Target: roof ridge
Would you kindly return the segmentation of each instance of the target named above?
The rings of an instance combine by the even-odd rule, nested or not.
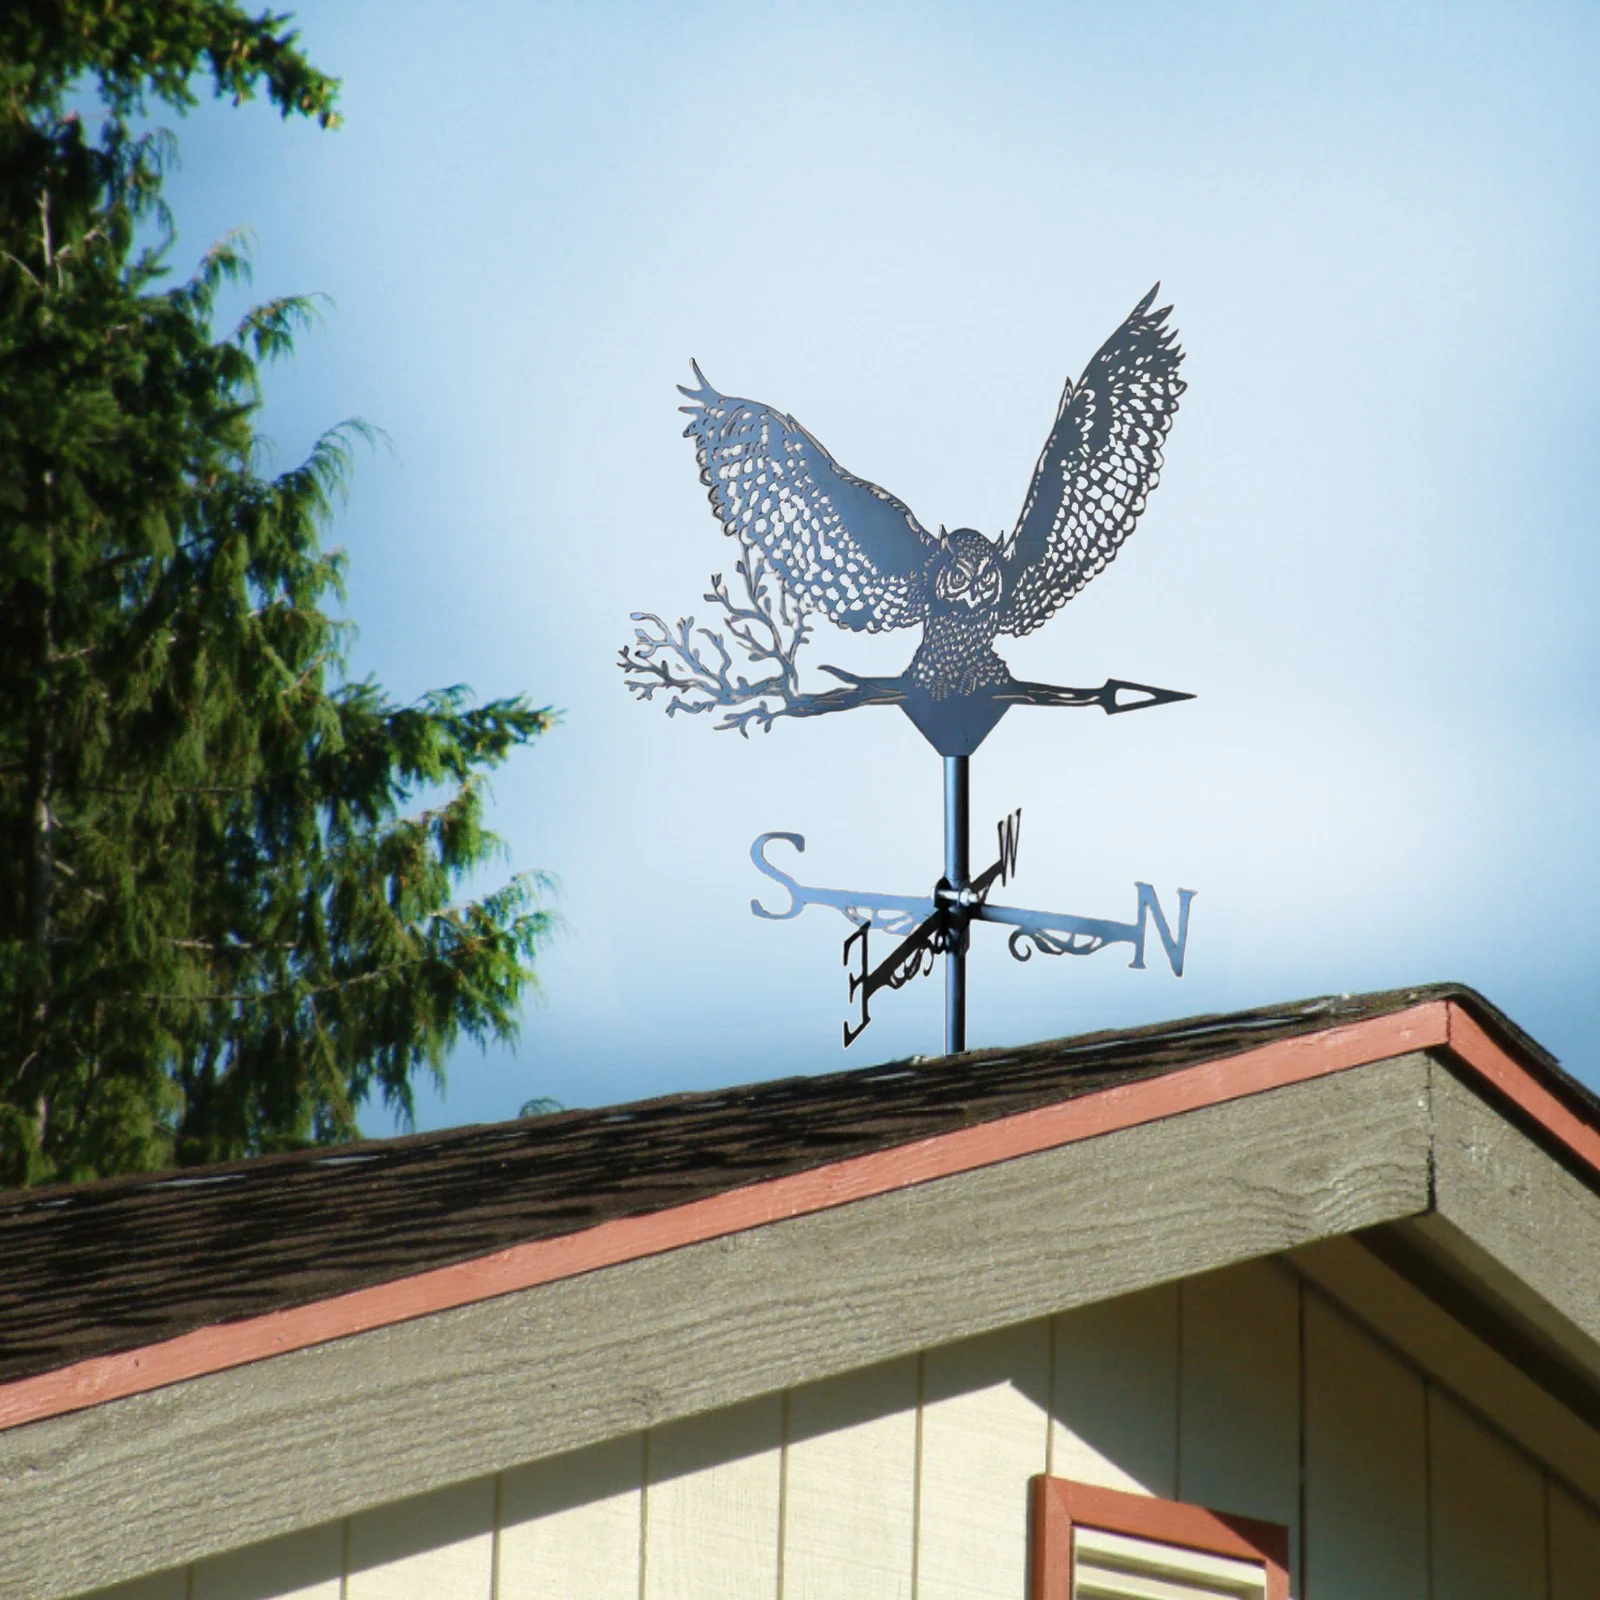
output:
[[[1071,1072],[1075,1056],[1105,1066],[1108,1056],[1132,1054],[1155,1044],[1178,1047],[1216,1036],[1258,1033],[1286,1036],[1341,1021],[1385,1014],[1432,1000],[1455,1000],[1531,1065],[1552,1075],[1565,1100],[1600,1115],[1600,1098],[1561,1068],[1557,1059],[1475,989],[1456,981],[1356,994],[1330,994],[1227,1013],[1216,1012],[1122,1028],[1101,1029],[1013,1046],[992,1046],[955,1055],[917,1056],[814,1074],[796,1074],[709,1089],[681,1091],[592,1107],[573,1107],[546,1114],[236,1158],[227,1161],[0,1192],[0,1219],[70,1203],[84,1204],[150,1190],[193,1189],[277,1172],[346,1167],[375,1162],[391,1167],[499,1139],[520,1145],[568,1130],[624,1122],[639,1123],[663,1113],[688,1113],[775,1102],[789,1089],[799,1099],[813,1099],[834,1087],[961,1073],[972,1076],[987,1069],[1024,1062],[1050,1062]]]

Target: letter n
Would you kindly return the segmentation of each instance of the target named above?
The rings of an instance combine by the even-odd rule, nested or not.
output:
[[[1136,885],[1138,893],[1137,937],[1135,943],[1135,958],[1130,964],[1130,968],[1141,969],[1145,968],[1144,945],[1147,917],[1152,916],[1174,976],[1182,977],[1183,973],[1190,905],[1197,891],[1182,889],[1178,891],[1179,905],[1178,932],[1176,938],[1172,935],[1153,887],[1141,882]]]

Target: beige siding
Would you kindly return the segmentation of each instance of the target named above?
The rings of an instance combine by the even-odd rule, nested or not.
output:
[[[112,1590],[95,1600],[989,1600],[1023,1600],[1027,1565],[1027,1479],[1040,1472],[1183,1499],[1288,1525],[1296,1600],[1590,1600],[1600,1593],[1600,1509],[1574,1482],[1600,1478],[1600,1439],[1572,1413],[1535,1420],[1562,1463],[1558,1469],[1505,1423],[1497,1355],[1467,1350],[1458,1324],[1444,1343],[1400,1301],[1366,1304],[1359,1317],[1326,1289],[1277,1262],[1259,1262],[1009,1328],[485,1478]]]
[[[187,1600],[187,1574],[180,1569],[138,1579],[96,1592],[93,1600]]]
[[[504,1473],[501,1486],[497,1600],[559,1600],[580,1593],[588,1600],[639,1600],[645,1454],[643,1435],[634,1435]]]
[[[782,1397],[771,1396],[654,1430],[648,1440],[643,1600],[740,1600],[776,1594],[780,1542]]]
[[[1359,1307],[1363,1323],[1398,1354],[1430,1373],[1438,1387],[1470,1398],[1471,1404],[1494,1428],[1519,1445],[1526,1455],[1551,1467],[1557,1476],[1569,1480],[1581,1496],[1600,1504],[1600,1455],[1593,1426],[1506,1356],[1491,1348],[1398,1272],[1350,1239],[1335,1239],[1291,1254],[1292,1263],[1336,1302]]]
[[[915,1551],[919,1360],[910,1358],[796,1389],[790,1394],[785,1460],[783,1593],[786,1600],[817,1600],[847,1594],[863,1600],[911,1600]]]
[[[1426,1598],[1428,1592],[1427,1424],[1425,1387],[1420,1377],[1316,1297],[1305,1301],[1305,1452],[1304,1594],[1323,1600],[1371,1600],[1375,1596]]]
[[[1301,1432],[1300,1290],[1294,1280],[1270,1263],[1256,1263],[1192,1280],[1181,1286],[1181,1403],[1176,1498],[1283,1524],[1291,1529],[1291,1573],[1299,1570],[1298,1541]]]
[[[344,1600],[343,1577],[346,1559],[346,1525],[337,1522],[195,1564],[191,1600]]]
[[[496,1486],[493,1480],[483,1479],[399,1503],[349,1519],[346,1586],[346,1600],[485,1600],[490,1593],[494,1538]]]
[[[1549,1489],[1549,1546],[1551,1571],[1550,1600],[1593,1600],[1600,1587],[1600,1514],[1578,1501],[1559,1486],[1553,1484]]]
[[[1049,1415],[1050,1325],[1041,1320],[931,1351],[924,1358],[916,1592],[919,1600],[975,1600],[979,1597],[1017,1597],[1024,1593],[1026,1572],[1026,1517],[1028,1481],[1045,1469]]]
[[[1053,1398],[1048,1469],[1053,1475],[1107,1487],[1172,1497],[1176,1486],[1179,1352],[1179,1290],[1169,1286],[1101,1303],[1054,1319]]]
[[[1546,1594],[1545,1478],[1533,1465],[1441,1395],[1429,1393],[1431,1537],[1434,1593],[1455,1600],[1520,1600]]]

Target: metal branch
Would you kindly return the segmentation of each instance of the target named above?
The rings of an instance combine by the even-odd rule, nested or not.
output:
[[[748,736],[753,727],[768,732],[777,718],[817,716],[866,704],[892,704],[904,698],[897,680],[861,679],[837,669],[825,668],[849,687],[817,694],[801,689],[796,657],[812,631],[805,615],[796,608],[758,554],[752,550],[737,561],[738,592],[716,573],[704,598],[722,611],[725,632],[697,625],[692,615],[672,625],[655,613],[634,613],[635,641],[618,653],[628,690],[643,701],[665,691],[667,715],[725,713],[715,727]],[[755,679],[735,670],[729,639],[749,664],[770,670]]]

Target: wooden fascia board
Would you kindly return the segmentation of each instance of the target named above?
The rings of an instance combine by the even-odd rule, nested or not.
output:
[[[54,1600],[573,1450],[984,1333],[1424,1213],[1430,1204],[1430,1083],[1443,1070],[1429,1051],[1412,1052],[1050,1148],[398,1323],[0,1433],[0,1526],[7,1530],[0,1600]]]
[[[618,1220],[283,1311],[202,1329],[133,1350],[97,1357],[0,1386],[0,1430],[374,1329],[844,1204],[1418,1049],[1442,1046],[1449,1040],[1449,1003],[1435,1001],[1394,1014],[1266,1045],[1255,1050],[818,1168],[638,1217]]]
[[[1453,1001],[1435,1000],[1384,1016],[1278,1041],[1231,1056],[674,1207],[523,1245],[290,1309],[201,1329],[136,1349],[97,1357],[0,1386],[0,1431],[235,1367],[891,1192],[1418,1050],[1446,1049],[1497,1094],[1507,1098],[1592,1171],[1600,1172],[1600,1133],[1577,1117]]]
[[[1600,1197],[1591,1172],[1551,1158],[1529,1128],[1499,1114],[1455,1059],[1439,1074],[1433,1090],[1434,1162],[1433,1202],[1426,1214],[1407,1224],[1407,1230],[1453,1268],[1474,1295],[1504,1308],[1536,1337],[1553,1346],[1590,1384],[1600,1388]]]
[[[1544,1136],[1568,1153],[1591,1178],[1600,1177],[1600,1129],[1581,1118],[1508,1051],[1458,1002],[1444,1002],[1446,1035],[1444,1042],[1454,1060],[1495,1097],[1514,1105]]]

